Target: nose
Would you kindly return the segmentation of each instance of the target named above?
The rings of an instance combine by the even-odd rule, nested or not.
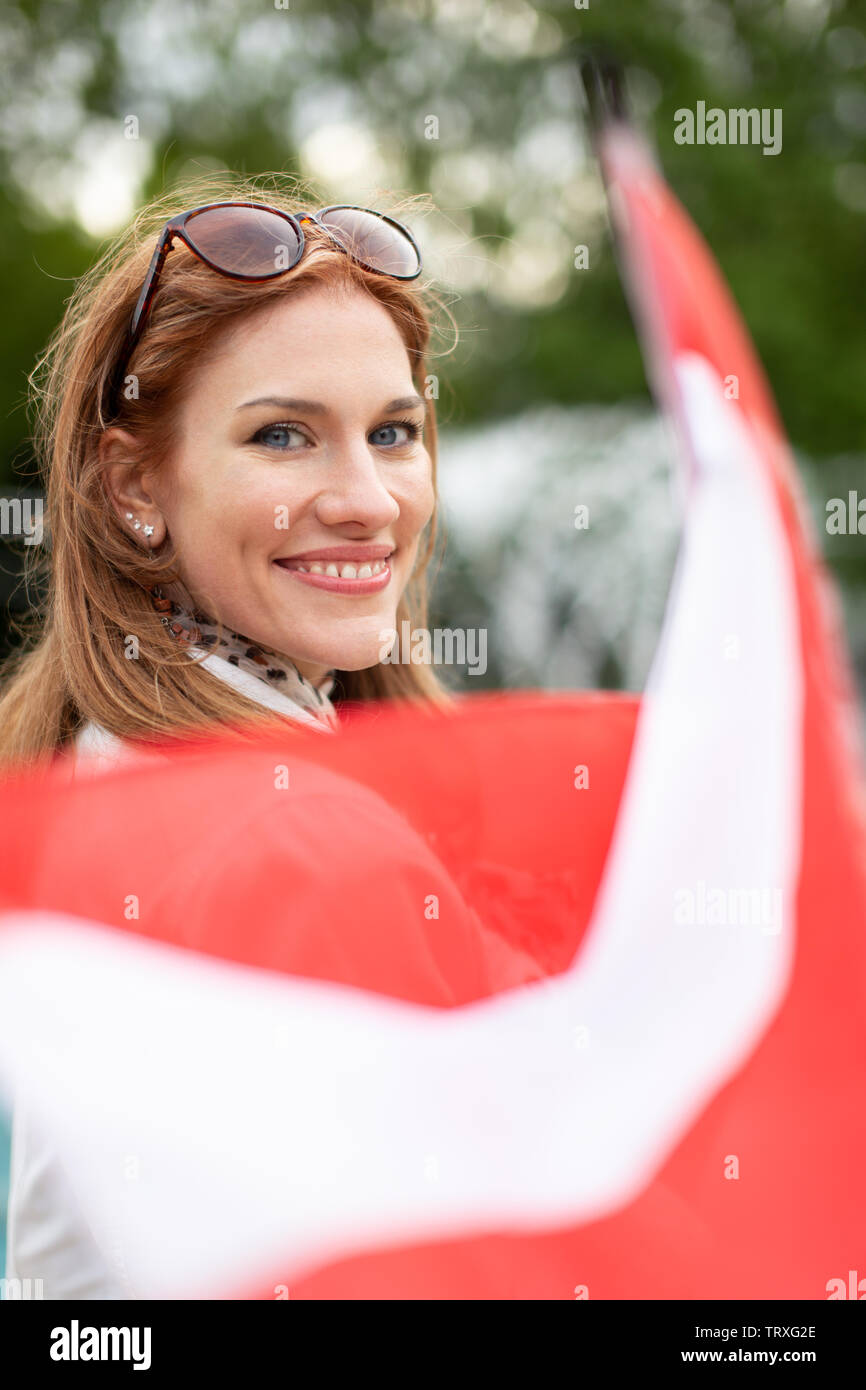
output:
[[[354,444],[347,444],[328,461],[328,481],[316,500],[316,516],[326,527],[354,524],[373,532],[389,527],[400,517],[399,504],[384,482],[379,465],[365,438]]]

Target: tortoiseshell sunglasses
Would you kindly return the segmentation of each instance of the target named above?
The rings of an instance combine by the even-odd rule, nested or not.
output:
[[[114,384],[116,390],[124,378],[126,366],[141,335],[154,296],[162,266],[175,238],[179,238],[198,258],[215,271],[230,278],[257,282],[279,277],[294,268],[300,260],[306,247],[302,223],[314,223],[324,229],[339,248],[369,270],[400,280],[415,280],[422,268],[419,248],[408,229],[388,216],[369,209],[345,205],[329,206],[313,214],[293,215],[267,205],[248,202],[217,202],[191,209],[167,221],[160,235],[133,314]]]

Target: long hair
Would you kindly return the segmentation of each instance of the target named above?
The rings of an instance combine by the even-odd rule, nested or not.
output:
[[[261,201],[293,213],[313,212],[319,204],[290,176],[207,174],[148,204],[77,285],[57,329],[28,379],[35,453],[45,487],[45,545],[27,548],[25,585],[42,596],[19,630],[23,639],[0,670],[0,761],[29,761],[62,749],[89,720],[122,738],[147,742],[180,738],[227,723],[242,732],[276,716],[201,667],[161,623],[144,586],[179,580],[178,557],[168,541],[157,553],[145,553],[123,529],[108,496],[97,447],[103,430],[117,424],[135,435],[150,469],[164,467],[170,455],[177,414],[191,370],[218,333],[267,305],[317,284],[338,284],[367,292],[390,313],[407,348],[416,389],[429,399],[424,434],[436,481],[436,424],[434,403],[425,387],[433,321],[431,310],[445,307],[426,282],[401,282],[367,271],[345,254],[315,224],[305,223],[306,253],[288,274],[265,282],[238,282],[216,273],[187,252],[167,256],[145,330],[125,371],[137,380],[138,391],[120,391],[112,409],[112,387],[132,314],[161,226],[180,210],[212,201]],[[450,697],[428,665],[384,663],[356,672],[337,671],[334,703],[390,699],[411,701],[428,707],[448,704]],[[397,622],[423,628],[427,622],[427,570],[437,548],[437,507],[422,539],[415,568],[397,609]],[[405,217],[404,204],[387,210]]]

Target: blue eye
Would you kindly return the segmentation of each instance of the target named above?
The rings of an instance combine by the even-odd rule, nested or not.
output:
[[[421,431],[421,427],[415,422],[410,420],[392,421],[378,428],[371,433],[370,441],[379,447],[392,448],[404,446],[417,439]]]
[[[268,447],[279,449],[285,449],[291,447],[298,447],[298,440],[302,444],[306,442],[306,437],[298,428],[287,423],[276,423],[263,427],[257,431],[253,438],[254,442],[262,442]],[[290,440],[290,436],[296,436],[293,444]]]

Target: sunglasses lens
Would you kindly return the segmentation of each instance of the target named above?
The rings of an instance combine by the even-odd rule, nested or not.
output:
[[[233,205],[208,209],[189,219],[186,226],[187,235],[204,257],[219,269],[235,275],[257,279],[275,275],[292,267],[299,258],[300,240],[294,225],[286,218],[266,209]]]
[[[370,211],[347,207],[334,207],[324,211],[318,219],[351,256],[372,270],[401,278],[412,278],[419,273],[421,264],[419,254],[407,234],[395,224]]]

